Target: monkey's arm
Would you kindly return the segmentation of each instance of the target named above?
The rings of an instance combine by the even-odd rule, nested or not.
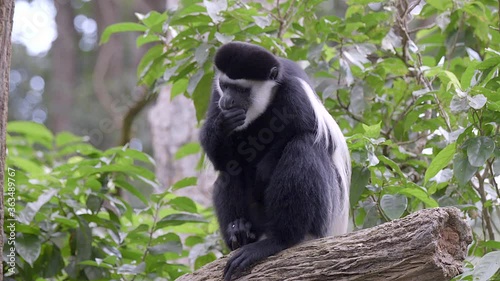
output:
[[[223,170],[219,175],[217,180],[214,185],[214,191],[213,195],[214,201],[214,206],[220,227],[220,231],[227,246],[232,250],[234,250],[249,243],[255,242],[259,234],[254,230],[250,220],[248,206],[248,195],[245,191],[241,175],[231,175]]]

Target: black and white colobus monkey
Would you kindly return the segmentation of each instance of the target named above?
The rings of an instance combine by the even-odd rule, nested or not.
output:
[[[231,42],[220,47],[215,56],[216,75],[214,80],[211,101],[200,137],[203,149],[219,174],[214,187],[214,204],[223,238],[231,250],[239,249],[228,262],[224,272],[225,280],[231,280],[231,276],[242,271],[258,261],[308,239],[346,233],[348,224],[350,176],[351,172],[350,157],[344,137],[337,124],[317,97],[305,72],[294,62],[274,55],[262,47],[242,42]]]

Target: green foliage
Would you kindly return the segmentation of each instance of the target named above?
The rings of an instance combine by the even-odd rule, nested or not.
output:
[[[101,151],[93,147],[82,138],[67,132],[54,135],[42,125],[28,122],[9,122],[8,127],[8,154],[7,165],[11,179],[5,184],[10,190],[15,205],[7,204],[6,227],[12,222],[12,214],[17,220],[14,235],[15,244],[6,244],[6,248],[14,247],[17,257],[15,275],[7,274],[18,280],[36,280],[40,278],[63,280],[149,280],[160,277],[170,281],[192,269],[181,261],[187,257],[199,265],[207,262],[207,254],[221,253],[219,245],[207,235],[215,231],[212,212],[199,207],[190,198],[173,195],[172,190],[195,184],[197,179],[184,179],[165,192],[148,195],[159,187],[153,171],[154,160],[145,153],[125,147],[119,147]],[[118,188],[127,191],[123,196],[116,196]],[[202,246],[203,251],[191,251],[197,247]]]
[[[316,83],[316,90],[346,135],[353,162],[353,172],[350,199],[354,229],[366,228],[401,217],[423,208],[452,205],[461,208],[473,228],[475,239],[469,250],[470,267],[455,280],[498,280],[500,212],[500,192],[498,184],[500,173],[500,43],[498,2],[490,0],[455,1],[429,0],[420,6],[409,6],[409,1],[349,0],[344,16],[339,17],[325,11],[320,0],[297,1],[285,0],[266,5],[229,0],[184,0],[177,11],[137,15],[138,22],[113,25],[104,32],[100,42],[105,42],[116,32],[140,31],[136,45],[155,44],[143,57],[136,72],[140,83],[156,90],[165,85],[172,85],[172,98],[182,94],[192,99],[200,122],[208,106],[213,71],[212,58],[218,46],[233,40],[253,42],[291,60],[307,62],[306,70]],[[123,148],[99,151],[75,136],[65,133],[54,136],[40,125],[11,123],[9,127],[9,166],[17,168],[19,210],[22,219],[19,241],[20,269],[25,277],[64,275],[70,279],[131,278],[134,273],[171,279],[189,270],[186,266],[171,262],[186,254],[186,247],[192,247],[195,269],[214,258],[213,247],[218,239],[207,235],[212,229],[201,221],[211,217],[185,197],[175,197],[169,192],[148,197],[134,187],[138,184],[154,189],[157,185],[147,155]],[[145,204],[138,211],[125,200],[109,195],[119,186],[137,198],[137,204]],[[176,158],[200,152],[199,144],[188,144],[177,153]],[[173,185],[172,190],[196,184],[196,178],[187,178]],[[177,233],[193,233],[182,245]]]
[[[470,254],[480,256],[495,248],[486,244],[500,235],[500,192],[497,181],[500,174],[499,124],[500,116],[500,36],[498,30],[498,4],[494,1],[427,1],[425,5],[408,7],[408,1],[350,1],[343,18],[330,15],[320,17],[315,13],[321,1],[283,1],[277,6],[219,0],[206,1],[185,1],[181,9],[170,15],[165,23],[173,39],[162,42],[163,50],[159,56],[143,58],[162,65],[164,69],[140,66],[139,77],[147,85],[168,83],[173,85],[173,97],[182,93],[194,100],[198,121],[202,118],[208,103],[208,88],[212,76],[211,59],[217,46],[232,40],[248,41],[262,45],[277,54],[297,61],[306,60],[310,63],[306,70],[317,82],[317,91],[348,137],[353,163],[351,201],[354,228],[364,228],[403,216],[420,208],[455,205],[466,211],[476,234],[475,238],[486,243],[473,243]],[[481,276],[477,269],[462,278]]]

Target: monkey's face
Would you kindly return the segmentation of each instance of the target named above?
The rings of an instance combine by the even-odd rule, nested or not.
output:
[[[236,130],[240,130],[245,128],[265,111],[269,106],[272,101],[278,83],[273,80],[266,80],[260,81],[244,79],[232,79],[222,72],[220,72],[216,75],[214,86],[218,92],[220,97],[218,103],[219,107],[223,112],[239,110],[239,111],[243,110],[244,122],[241,126],[238,126]]]
[[[244,86],[226,81],[219,80],[219,87],[221,95],[219,102],[219,106],[222,110],[239,109],[243,109],[246,113],[249,108],[251,104],[251,100],[252,88]]]

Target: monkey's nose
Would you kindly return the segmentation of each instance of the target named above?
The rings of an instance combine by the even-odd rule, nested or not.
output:
[[[227,110],[231,109],[235,107],[235,100],[232,98],[227,97],[225,98],[224,98],[222,103],[221,104],[223,110]]]

